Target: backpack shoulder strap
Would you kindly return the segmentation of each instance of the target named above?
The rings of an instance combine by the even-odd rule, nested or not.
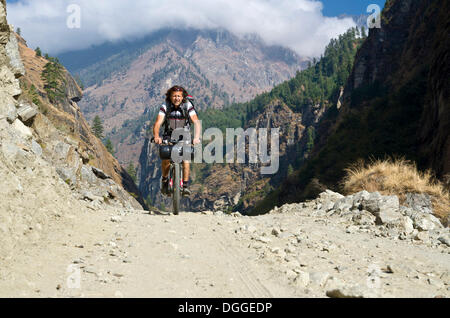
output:
[[[171,112],[171,104],[168,105],[167,101],[165,101],[166,109],[166,114],[164,120],[164,128],[165,132],[168,132],[170,130],[169,119],[168,120],[169,115]]]
[[[183,116],[185,117],[185,124],[186,126],[190,126],[192,123],[191,119],[188,112],[189,100],[187,102],[182,105]]]

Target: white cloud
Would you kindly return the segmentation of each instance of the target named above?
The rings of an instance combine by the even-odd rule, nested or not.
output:
[[[21,29],[24,37],[32,48],[38,46],[45,52],[56,54],[64,51],[81,49],[110,40],[126,39],[132,37],[139,37],[164,27],[225,28],[239,35],[256,33],[269,44],[276,44],[290,47],[302,56],[319,56],[330,39],[344,32],[355,24],[351,18],[343,19],[331,18],[322,16],[322,2],[315,0],[171,0],[135,0],[131,1],[117,0],[20,0],[20,2],[8,4],[8,21]],[[81,27],[77,29],[69,29],[66,22],[69,16],[66,8],[71,4],[78,4],[81,9]]]

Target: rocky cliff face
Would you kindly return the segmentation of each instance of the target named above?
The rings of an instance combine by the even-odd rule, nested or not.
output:
[[[81,91],[65,69],[61,69],[66,85],[58,88],[64,91],[59,102],[51,105],[41,77],[42,70],[48,61],[35,56],[34,52],[26,47],[23,39],[17,40],[12,28],[6,22],[6,1],[2,0],[0,4],[0,184],[0,208],[1,256],[12,251],[15,245],[28,241],[32,242],[39,239],[40,233],[44,233],[50,219],[62,217],[69,211],[81,211],[87,208],[97,210],[108,205],[120,207],[142,209],[142,205],[125,190],[130,183],[127,176],[116,160],[110,156],[100,141],[93,136],[76,103],[81,97]],[[135,187],[136,198],[143,203],[137,194],[139,193]]]
[[[449,31],[448,2],[428,0],[413,1],[409,0],[403,1],[392,0],[387,2],[382,14],[382,27],[378,29],[371,29],[368,37],[357,54],[353,69],[339,102],[339,112],[319,125],[319,141],[314,148],[311,158],[292,178],[288,178],[271,198],[274,203],[263,201],[258,207],[264,210],[264,206],[300,201],[313,198],[327,187],[336,190],[341,190],[340,182],[345,175],[345,169],[360,159],[368,161],[372,158],[383,159],[387,156],[400,156],[417,163],[419,170],[431,169],[437,177],[444,181],[449,172],[449,140],[450,122],[448,84],[449,58]]]
[[[450,174],[450,116],[449,83],[448,76],[450,68],[449,55],[450,40],[448,36],[450,19],[448,14],[449,6],[448,1],[426,0],[406,0],[404,1],[388,1],[383,12],[382,29],[370,29],[370,35],[366,42],[359,52],[355,63],[353,72],[346,87],[344,97],[346,101],[343,110],[343,115],[348,114],[353,109],[372,105],[376,97],[383,94],[381,90],[376,96],[369,96],[359,103],[355,103],[355,92],[372,86],[379,86],[389,91],[392,96],[396,92],[404,92],[415,85],[420,87],[415,88],[417,96],[409,94],[402,103],[410,103],[419,98],[422,104],[418,110],[420,119],[417,136],[409,136],[416,139],[420,155],[419,162],[423,168],[432,168],[441,179]]]
[[[247,159],[246,164],[193,164],[197,167],[191,175],[191,180],[196,182],[192,186],[193,195],[187,199],[183,199],[184,208],[192,211],[213,210],[226,210],[235,207],[244,212],[248,211],[254,204],[261,199],[286,176],[289,163],[295,162],[298,152],[297,145],[303,138],[305,128],[301,114],[294,112],[280,101],[275,101],[267,105],[261,113],[255,113],[244,128],[269,128],[268,135],[270,139],[271,128],[280,128],[280,134],[279,142],[280,148],[279,171],[274,175],[260,175],[261,164],[249,164]],[[146,138],[140,159],[140,164],[142,168],[140,178],[140,190],[146,198],[148,196],[154,205],[159,206],[163,202],[166,206],[170,205],[170,200],[164,198],[160,193],[161,161],[157,152],[158,147],[149,143]],[[246,150],[248,159],[248,143],[246,143]],[[317,121],[312,118],[312,122]]]
[[[42,75],[49,61],[42,57],[36,56],[35,52],[26,46],[26,41],[18,36],[20,57],[23,61],[27,73],[21,79],[21,86],[24,92],[19,99],[21,104],[37,106],[32,102],[37,103],[40,111],[29,125],[35,131],[38,138],[37,142],[45,145],[44,154],[48,156],[49,160],[61,161],[65,167],[61,169],[61,174],[71,181],[72,186],[82,188],[83,171],[89,171],[94,167],[103,171],[113,182],[134,195],[141,205],[144,203],[134,182],[118,162],[106,149],[100,140],[94,136],[77,103],[82,99],[82,92],[77,83],[67,71],[62,67],[59,73],[61,80],[58,87],[63,93],[60,97],[53,101],[49,99],[46,82]],[[54,137],[59,134],[63,135],[63,139]],[[127,193],[123,197],[130,197]]]

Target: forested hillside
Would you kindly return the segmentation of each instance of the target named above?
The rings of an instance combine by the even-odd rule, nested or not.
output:
[[[355,55],[365,36],[361,34],[359,29],[355,28],[342,35],[337,39],[333,39],[327,47],[323,55],[318,61],[314,60],[305,71],[297,72],[295,77],[278,85],[271,91],[259,95],[251,101],[244,103],[237,103],[223,110],[213,109],[208,109],[200,113],[200,117],[204,122],[204,127],[217,127],[223,130],[227,127],[245,127],[248,122],[257,114],[263,111],[266,106],[275,100],[283,101],[292,111],[301,113],[313,104],[321,104],[330,105],[333,98],[336,102],[341,87],[345,84],[352,69]]]
[[[449,172],[450,144],[449,136],[450,124],[448,90],[449,58],[449,29],[448,2],[427,0],[415,1],[396,1],[392,0],[387,2],[383,12],[381,29],[371,29],[369,36],[358,53],[352,73],[346,84],[342,108],[338,113],[331,111],[328,116],[337,117],[337,121],[332,127],[324,121],[320,125],[322,133],[318,134],[319,139],[308,162],[284,181],[281,187],[275,190],[255,208],[254,213],[262,213],[269,210],[273,206],[313,198],[325,188],[343,191],[341,182],[347,168],[359,160],[367,162],[374,159],[383,159],[387,157],[403,157],[417,164],[420,170],[430,169],[435,176],[444,181]]]

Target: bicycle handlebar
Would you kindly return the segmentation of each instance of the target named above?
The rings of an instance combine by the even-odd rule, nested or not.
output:
[[[164,140],[163,138],[162,143],[163,144],[168,145],[172,145],[172,146],[179,143],[180,141],[179,139],[179,141],[175,140]],[[150,141],[151,143],[155,143],[155,139],[153,136]],[[189,144],[194,146],[194,144],[193,143]],[[180,140],[182,141],[184,140]]]

